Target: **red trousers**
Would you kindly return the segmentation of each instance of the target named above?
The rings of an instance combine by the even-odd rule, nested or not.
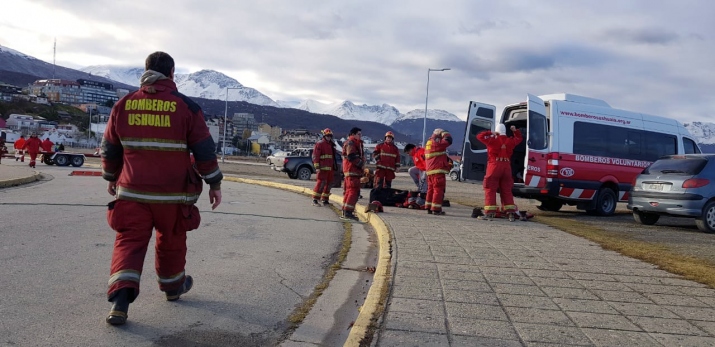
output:
[[[160,290],[167,291],[179,289],[183,285],[185,278],[185,260],[187,249],[186,242],[187,238],[186,231],[197,227],[200,220],[197,209],[193,206],[178,204],[152,204],[123,200],[116,200],[107,215],[109,225],[117,232],[112,256],[110,276],[108,287],[108,298],[111,299],[116,291],[123,288],[132,288],[134,293],[129,295],[131,303],[139,293],[140,279],[146,252],[152,236],[152,230],[156,227],[155,258],[155,265]]]
[[[427,176],[427,182],[428,186],[426,198],[425,208],[434,211],[442,211],[442,205],[446,188],[446,174],[434,174]]]
[[[334,173],[331,169],[331,171],[320,170],[317,175],[317,181],[315,186],[313,190],[313,199],[316,200],[329,201],[331,186],[334,177]]]
[[[344,211],[351,212],[355,210],[355,206],[359,197],[360,193],[360,177],[356,176],[345,176],[344,181],[344,186],[343,205],[342,210]]]
[[[506,213],[514,213],[516,208],[514,201],[512,190],[513,184],[513,180],[510,163],[508,162],[489,162],[487,166],[487,171],[483,183],[485,194],[485,202],[484,211],[488,213],[495,213],[499,208],[496,201],[497,190],[499,190],[501,203]]]
[[[391,170],[387,169],[378,168],[375,173],[374,182],[374,188],[391,188],[391,183],[395,176],[395,172]]]
[[[36,166],[36,159],[39,153],[40,152],[35,152],[29,151],[30,159],[29,166],[34,167]]]

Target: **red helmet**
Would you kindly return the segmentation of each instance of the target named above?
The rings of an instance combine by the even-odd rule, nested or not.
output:
[[[379,201],[375,200],[371,202],[370,205],[373,205],[376,210],[373,212],[384,212],[383,206]]]
[[[394,140],[394,133],[392,131],[388,131],[385,135],[385,137],[392,137]]]
[[[323,131],[323,137],[329,136],[333,136],[332,130],[328,128],[325,128]]]

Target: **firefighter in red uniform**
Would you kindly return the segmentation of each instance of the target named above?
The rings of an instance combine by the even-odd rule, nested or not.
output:
[[[360,194],[360,178],[363,174],[363,169],[365,161],[363,146],[363,142],[361,138],[362,133],[360,128],[355,127],[350,130],[349,136],[343,145],[342,153],[343,161],[342,167],[344,175],[344,192],[342,209],[343,213],[340,219],[347,220],[352,220],[359,221],[358,217],[354,215],[355,206]]]
[[[334,176],[334,171],[337,170],[336,157],[336,150],[333,141],[333,134],[330,128],[323,129],[323,139],[316,143],[313,149],[312,158],[315,169],[317,173],[316,178],[317,182],[313,190],[313,206],[320,206],[320,200],[324,206],[328,206],[331,187]]]
[[[199,211],[194,205],[201,192],[203,181],[210,185],[209,200],[214,210],[221,202],[220,184],[223,177],[216,159],[214,142],[206,125],[201,108],[189,98],[179,93],[174,80],[174,59],[164,52],[155,52],[148,56],[145,63],[146,70],[140,78],[140,89],[127,95],[116,103],[112,110],[101,145],[103,179],[109,181],[107,191],[116,198],[109,206],[107,216],[108,224],[116,233],[107,292],[108,299],[113,305],[106,319],[108,324],[119,325],[126,323],[129,304],[135,300],[139,292],[144,259],[154,228],[156,229],[155,266],[160,290],[165,292],[167,301],[174,301],[192,288],[193,278],[185,274],[187,231],[198,228],[200,220]],[[194,155],[195,165],[191,164],[190,153]]]
[[[514,126],[510,127],[514,137],[506,137],[506,128],[504,124],[498,124],[494,133],[489,130],[485,130],[477,135],[477,139],[487,146],[488,160],[487,171],[483,183],[485,194],[485,198],[484,215],[477,218],[488,220],[495,217],[496,212],[499,208],[496,201],[496,195],[498,189],[501,197],[500,198],[504,211],[508,216],[510,221],[513,221],[516,208],[512,192],[513,180],[510,162],[513,150],[522,140],[521,132]]]
[[[42,142],[41,147],[43,152],[53,152],[54,148],[54,143],[48,138],[47,138],[43,141]]]
[[[21,135],[19,139],[14,142],[15,155],[15,159],[16,161],[21,160],[19,161],[24,162],[25,155],[24,154],[24,149],[26,142],[24,135]]]
[[[400,164],[400,155],[399,150],[394,143],[394,135],[392,131],[388,131],[385,136],[384,142],[377,145],[372,155],[377,159],[375,177],[374,188],[391,188],[391,183],[395,176],[395,172]]]
[[[42,142],[37,136],[37,135],[34,131],[29,138],[25,141],[24,150],[30,155],[30,159],[29,166],[35,169],[36,165],[36,160],[37,156],[40,151],[40,149]]]
[[[444,215],[445,213],[442,209],[442,204],[444,197],[446,186],[446,176],[449,172],[451,168],[446,150],[452,143],[452,137],[448,132],[438,128],[434,130],[433,134],[427,142],[425,149],[426,167],[426,171],[428,183],[428,187],[425,207],[429,214]]]

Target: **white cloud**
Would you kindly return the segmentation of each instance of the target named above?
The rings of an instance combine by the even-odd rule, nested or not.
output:
[[[350,100],[357,104],[380,105],[387,102],[403,112],[424,108],[427,68],[450,67],[451,71],[431,73],[429,107],[446,110],[464,118],[470,100],[503,105],[524,100],[526,93],[541,94],[568,92],[604,99],[615,107],[674,117],[682,121],[710,120],[715,101],[709,94],[715,87],[715,72],[711,67],[715,49],[713,42],[715,3],[692,0],[675,2],[659,0],[586,0],[582,1],[546,0],[537,2],[463,0],[392,2],[371,0],[321,1],[316,0],[212,1],[89,1],[70,0],[42,1],[15,0],[4,4],[0,17],[0,44],[50,62],[52,58],[52,41],[58,39],[57,63],[71,67],[105,64],[141,66],[146,55],[160,49],[172,54],[180,71],[191,72],[206,68],[221,71],[277,100],[313,99],[328,102]]]

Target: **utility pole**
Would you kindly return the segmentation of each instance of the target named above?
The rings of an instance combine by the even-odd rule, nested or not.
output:
[[[52,79],[55,79],[55,75],[56,59],[56,38],[54,39],[53,52],[53,68]]]

